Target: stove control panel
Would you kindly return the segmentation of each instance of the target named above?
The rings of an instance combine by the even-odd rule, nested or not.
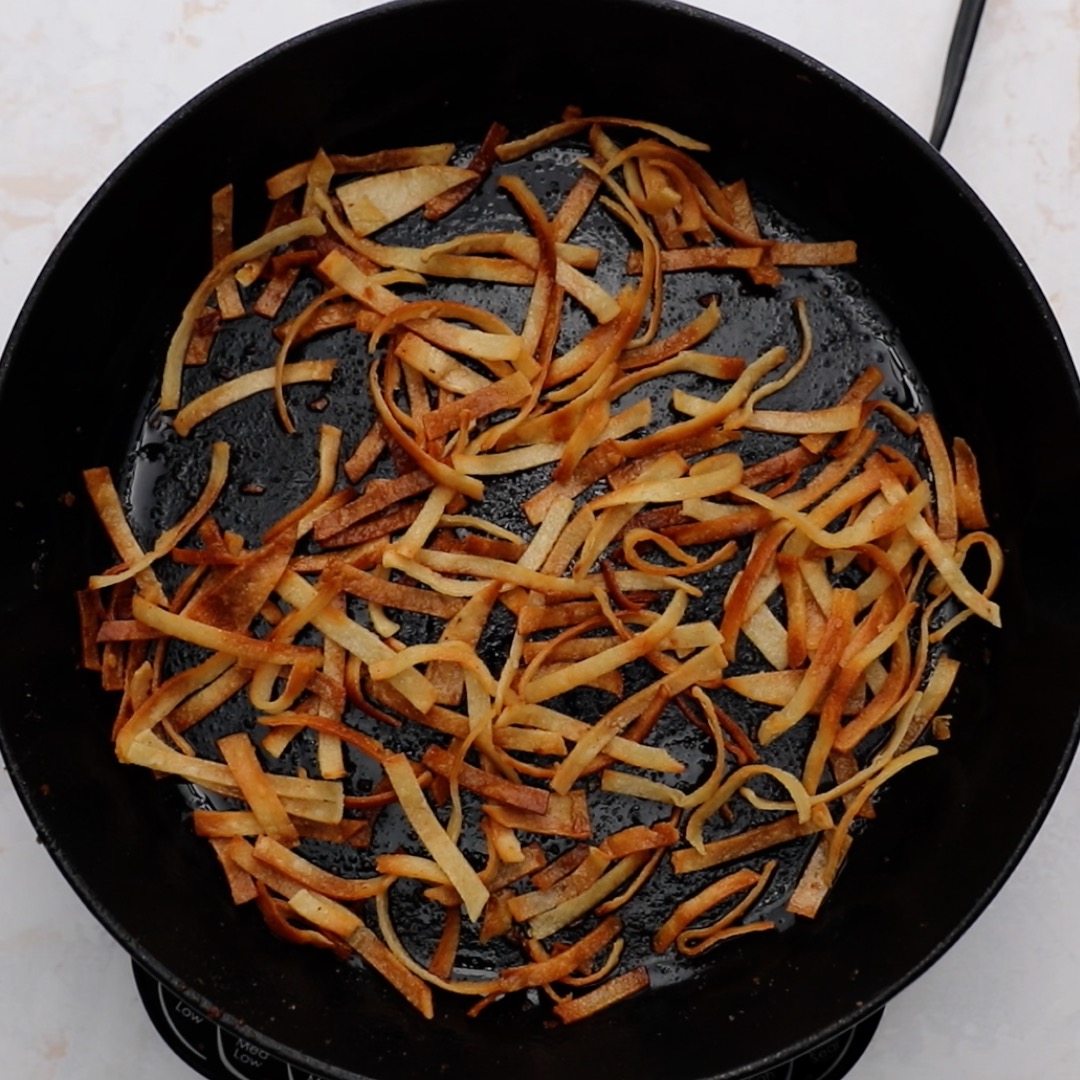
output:
[[[253,1042],[230,1033],[209,1020],[176,994],[165,988],[136,964],[134,970],[139,993],[155,1027],[174,1052],[205,1080],[327,1080],[323,1076],[284,1062]],[[881,1015],[880,1011],[856,1026],[798,1058],[756,1075],[752,1080],[841,1080],[860,1058],[878,1025]]]

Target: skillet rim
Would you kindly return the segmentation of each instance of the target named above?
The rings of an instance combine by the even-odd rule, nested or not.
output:
[[[951,165],[903,121],[866,92],[820,62],[770,36],[731,19],[669,0],[628,0],[636,6],[724,24],[735,34],[746,36],[784,55],[854,98],[902,135],[912,150],[931,160],[992,234],[994,242],[1022,278],[1055,351],[1073,373],[1074,397],[1080,402],[1080,389],[1056,318],[1025,260],[994,216]],[[33,318],[42,291],[85,221],[140,158],[165,139],[180,120],[210,105],[214,99],[279,55],[347,25],[364,22],[375,15],[422,10],[448,0],[398,0],[334,20],[284,41],[219,78],[157,126],[110,174],[79,213],[50,256],[29,293],[0,360],[0,395],[4,392],[26,324]],[[765,1059],[755,1068],[765,1068],[815,1045],[877,1009],[931,966],[976,920],[1019,863],[1052,806],[1080,739],[1080,726],[1074,721],[1070,739],[1036,813],[1028,822],[1019,845],[986,890],[969,910],[967,918],[910,972],[840,1024],[774,1058]],[[230,1014],[218,1014],[212,1003],[180,982],[103,910],[89,899],[77,871],[52,838],[45,812],[25,783],[19,767],[9,768],[15,789],[51,856],[82,900],[122,946],[164,983],[202,1011],[214,1014],[214,1021],[242,1036],[250,1036],[252,1030]],[[348,1078],[356,1076],[303,1055],[259,1031],[257,1040],[282,1056],[330,1076]],[[6,724],[0,720],[0,748],[9,764],[15,759]],[[610,0],[586,0],[598,6],[620,6]]]

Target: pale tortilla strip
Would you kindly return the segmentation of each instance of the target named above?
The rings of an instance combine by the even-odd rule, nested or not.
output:
[[[474,178],[476,174],[469,170],[443,165],[423,165],[412,168],[369,176],[338,187],[335,191],[355,232],[360,236],[366,236],[418,209],[431,199],[458,185]]]

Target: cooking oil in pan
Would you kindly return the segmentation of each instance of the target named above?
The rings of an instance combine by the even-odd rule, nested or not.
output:
[[[293,358],[337,357],[340,362],[331,386],[297,386],[285,392],[299,432],[289,437],[280,428],[268,393],[240,401],[179,439],[148,401],[144,422],[127,456],[124,486],[137,536],[144,545],[185,512],[204,484],[211,442],[224,439],[232,446],[229,482],[214,512],[223,528],[239,532],[254,546],[265,528],[306,497],[316,483],[318,427],[325,422],[343,429],[346,455],[374,418],[365,390],[369,359],[365,338],[351,330],[338,330],[297,347]],[[804,299],[815,342],[809,367],[801,376],[771,399],[771,408],[816,409],[834,403],[864,367],[875,364],[885,376],[880,392],[908,411],[930,409],[931,401],[892,324],[859,284],[858,270],[789,269],[778,288],[756,287],[737,272],[697,271],[666,275],[661,337],[684,325],[715,298],[723,319],[702,350],[752,359],[778,344],[796,356],[802,344],[793,302]],[[628,929],[625,965],[647,964],[655,987],[693,977],[710,958],[694,961],[653,956],[651,930],[702,883],[678,878],[663,866],[638,897],[622,911]],[[271,323],[255,314],[223,325],[207,366],[185,371],[185,401],[225,378],[271,364],[277,347]],[[385,230],[384,243],[423,246],[475,228],[521,228],[520,218],[507,196],[491,183],[444,224],[410,220]],[[369,852],[305,840],[300,852],[331,871],[349,875],[372,873],[375,851],[421,850],[396,807],[379,815]],[[608,214],[593,208],[573,238],[605,252],[595,278],[614,294],[623,280],[629,237]],[[520,532],[529,530],[521,504],[549,480],[549,466],[488,484],[484,513],[497,523]],[[771,919],[784,929],[793,921],[783,906],[813,847],[813,838],[790,843],[776,853],[780,865],[748,921]],[[425,293],[485,306],[514,326],[523,320],[528,291],[509,286],[433,281]],[[712,741],[669,710],[654,737],[689,764],[680,782],[691,787],[711,768]],[[424,955],[440,932],[441,920],[416,889],[395,889],[395,913],[406,945]],[[553,149],[515,166],[549,207],[556,203],[572,179],[576,151]],[[595,791],[589,796],[597,834],[667,816],[664,808]],[[188,733],[195,750],[214,758],[216,739],[238,727],[259,733],[242,694]],[[486,974],[521,960],[519,951],[506,943],[482,946],[464,935],[458,975]],[[660,426],[676,418],[666,403],[676,384],[692,393],[715,394],[717,386],[705,377],[683,374],[642,385],[624,400],[651,394]],[[392,731],[354,710],[345,720],[404,752],[419,755],[432,734],[405,726]],[[721,600],[743,557],[710,572],[691,618],[719,618]],[[495,671],[514,631],[506,612],[493,619],[479,650]],[[792,735],[773,745],[771,763],[790,768],[804,756],[809,736]],[[564,705],[584,716],[597,716],[612,704],[600,691],[578,691]],[[749,433],[740,448],[748,465],[777,451],[783,439]],[[347,750],[355,793],[370,792],[378,772],[366,758]],[[276,321],[291,318],[319,291],[314,279],[306,278],[294,290]],[[767,207],[760,211],[765,235],[806,240],[791,223]],[[314,768],[310,747],[300,739],[271,769]],[[744,956],[761,952],[753,936],[727,944],[724,963],[742,967]],[[569,305],[560,349],[589,329],[588,319]],[[418,616],[403,616],[402,636],[430,640],[439,630]],[[752,733],[762,711],[732,697],[723,703]],[[187,806],[230,807],[232,803],[186,787]],[[476,862],[483,862],[483,840],[475,828],[466,831],[463,847]],[[761,813],[741,805],[734,826],[749,827],[765,819]],[[626,693],[647,676],[645,671],[629,671]],[[569,844],[545,838],[544,847],[553,856]],[[170,664],[182,663],[190,649],[171,652]],[[735,666],[751,667],[757,659],[748,651]],[[883,426],[882,438],[904,441]],[[363,622],[364,612],[358,604],[351,614]],[[475,800],[465,792],[467,811]]]

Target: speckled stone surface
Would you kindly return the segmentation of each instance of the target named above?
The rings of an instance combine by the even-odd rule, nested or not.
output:
[[[290,6],[250,0],[94,0],[38,0],[33,4],[5,0],[0,29],[0,341],[5,339],[48,253],[97,186],[146,134],[215,78],[296,33],[371,4],[325,0]],[[944,959],[890,1005],[875,1040],[850,1080],[1073,1080],[1080,1075],[1080,923],[1075,914],[1080,885],[1080,776],[1074,768],[1043,830],[1019,869],[977,924]],[[1073,353],[1080,354],[1080,307],[1072,303],[1080,285],[1080,0],[989,0],[965,89],[944,154],[990,207],[1028,260],[1058,316]],[[17,1080],[189,1080],[194,1074],[165,1049],[137,1003],[127,957],[72,894],[36,840],[7,778],[0,780],[0,1075]],[[872,93],[920,132],[929,131],[956,4],[945,0],[710,0],[697,5],[763,29],[827,63]]]

